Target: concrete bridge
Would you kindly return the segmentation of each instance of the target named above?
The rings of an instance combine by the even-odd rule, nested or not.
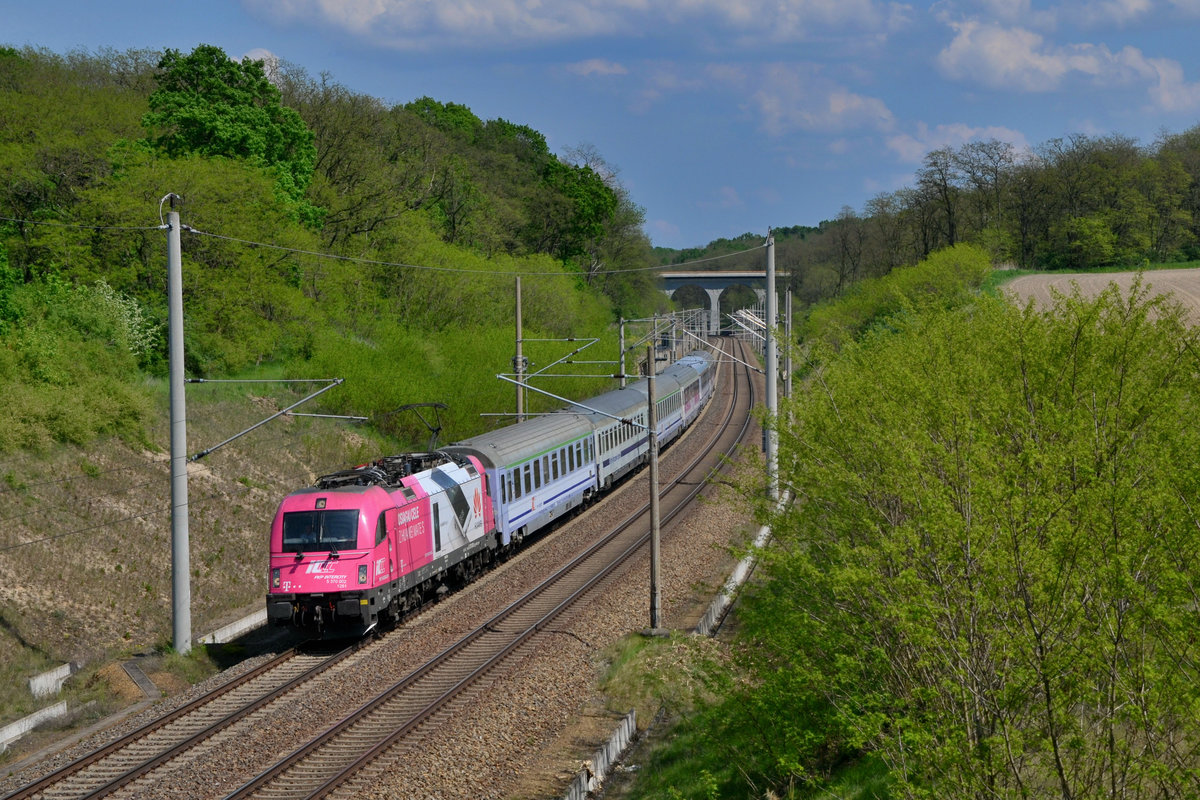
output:
[[[709,299],[709,335],[717,335],[720,330],[720,297],[725,290],[733,286],[744,286],[754,290],[760,302],[764,302],[766,297],[766,271],[674,271],[666,270],[658,273],[662,287],[667,296],[672,298],[677,290],[685,286],[695,286],[705,291]],[[776,273],[776,288],[785,284],[788,276],[786,274]]]

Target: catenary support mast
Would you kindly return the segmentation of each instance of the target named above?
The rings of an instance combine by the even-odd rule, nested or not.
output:
[[[171,207],[168,216],[168,318],[169,370],[172,530],[173,647],[178,653],[187,654],[192,648],[190,601],[190,551],[188,521],[187,451],[184,352],[180,217],[175,208],[176,195],[168,195]]]

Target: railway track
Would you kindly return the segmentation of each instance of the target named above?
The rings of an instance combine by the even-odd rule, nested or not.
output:
[[[34,782],[19,789],[4,800],[65,800],[69,798],[98,798],[107,796],[150,772],[335,665],[358,648],[357,644],[333,654],[311,654],[292,649],[217,689]]]
[[[470,701],[473,690],[556,618],[586,596],[645,545],[650,535],[646,521],[649,503],[619,523],[595,545],[458,642],[233,793],[227,798],[321,798],[342,790],[354,795],[356,778],[370,783],[367,767],[385,754],[391,763],[403,757],[403,751],[418,748],[422,729],[454,713],[454,709]],[[702,488],[711,469],[704,460],[716,449],[725,455],[746,435],[753,398],[748,372],[745,382],[734,378],[734,397],[710,444],[663,491],[664,523],[674,517]]]
[[[233,793],[230,797],[321,797],[355,783],[383,753],[394,754],[417,744],[422,730],[456,712],[488,673],[503,669],[507,659],[641,549],[647,538],[647,502],[588,550],[531,591],[406,677]],[[362,644],[331,655],[310,655],[293,650],[107,746],[9,795],[6,799],[155,796],[156,771],[177,768],[182,756],[237,723],[249,724],[275,700],[342,661]],[[751,381],[733,380],[733,399],[716,428],[704,452],[728,453],[744,435],[753,398]],[[661,493],[664,525],[701,490],[710,468],[700,455],[682,470]]]

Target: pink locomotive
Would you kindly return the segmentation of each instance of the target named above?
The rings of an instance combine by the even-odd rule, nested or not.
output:
[[[474,457],[441,452],[388,457],[353,469],[321,477],[314,487],[293,492],[284,499],[275,515],[270,534],[270,571],[267,601],[268,619],[278,624],[294,624],[322,635],[341,633],[354,636],[374,628],[382,618],[395,618],[451,583],[466,582],[491,562],[497,545],[492,505],[481,463]]]

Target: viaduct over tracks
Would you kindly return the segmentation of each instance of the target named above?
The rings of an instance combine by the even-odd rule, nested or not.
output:
[[[720,297],[725,290],[733,286],[745,286],[755,291],[760,303],[764,302],[766,297],[766,269],[745,271],[697,270],[682,271],[664,270],[658,273],[661,287],[668,297],[673,297],[676,291],[685,286],[695,286],[700,288],[709,296],[709,335],[717,335],[720,331]],[[788,275],[776,273],[777,285],[786,283]]]

